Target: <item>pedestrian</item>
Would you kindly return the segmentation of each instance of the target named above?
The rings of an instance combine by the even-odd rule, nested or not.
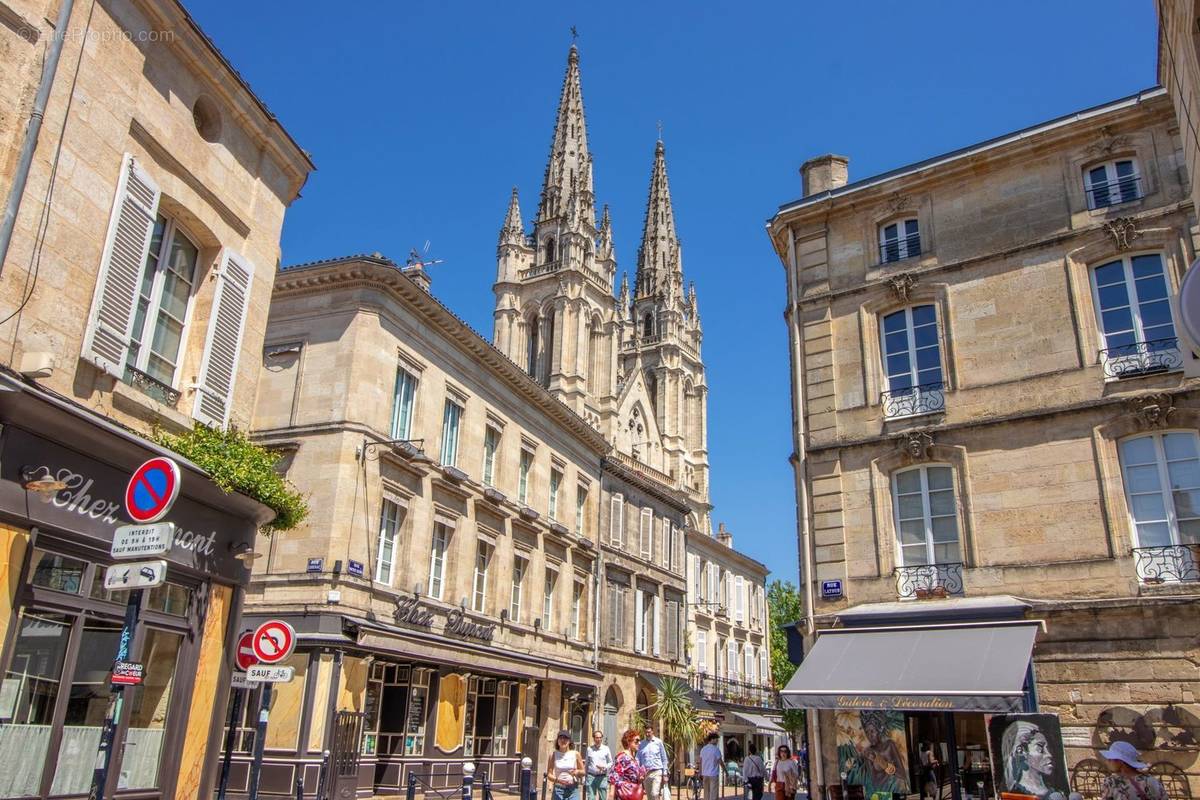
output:
[[[756,743],[752,741],[748,745],[747,750],[748,754],[744,760],[742,767],[742,773],[751,790],[751,800],[762,800],[764,792],[764,784],[766,776],[766,767],[762,758],[758,753],[758,748]]]
[[[922,741],[919,747],[922,787],[923,797],[934,798],[938,796],[938,788],[940,784],[937,773],[939,762],[929,742]]]
[[[793,800],[798,790],[799,784],[799,771],[795,762],[792,758],[792,752],[789,746],[781,745],[777,750],[775,763],[771,776],[776,800]]]
[[[547,779],[553,786],[553,800],[580,800],[579,785],[585,774],[583,759],[580,754],[574,747],[574,742],[568,730],[562,730],[557,734],[554,752],[550,755],[547,764]]]
[[[703,800],[717,800],[719,794],[720,774],[722,766],[722,754],[718,745],[719,733],[713,732],[706,737],[706,743],[700,752],[700,768],[703,791]]]
[[[604,742],[604,735],[599,729],[593,732],[593,743],[588,747],[586,755],[587,783],[587,800],[607,800],[608,780],[609,771],[613,765],[613,757],[610,749]]]
[[[638,762],[647,771],[643,783],[647,800],[662,800],[662,790],[669,765],[669,761],[663,741],[655,735],[655,725],[651,722],[647,722],[644,727],[644,734],[638,746],[637,753]]]
[[[1124,741],[1117,741],[1107,750],[1099,750],[1099,755],[1107,760],[1111,774],[1103,780],[1101,791],[1101,800],[1168,800],[1166,792],[1160,781],[1154,777],[1143,772],[1148,768],[1148,764],[1140,760],[1140,754],[1132,744]]]
[[[637,761],[637,746],[640,738],[635,730],[629,729],[621,736],[621,748],[609,773],[610,783],[614,786],[615,800],[643,800],[644,795],[642,783],[646,772]]]

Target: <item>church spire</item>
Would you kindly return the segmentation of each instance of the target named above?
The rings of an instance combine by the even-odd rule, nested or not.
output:
[[[538,222],[565,214],[573,199],[576,213],[594,224],[594,208],[591,157],[588,150],[586,125],[582,98],[578,48],[573,44],[569,51],[567,67],[560,96],[554,132],[537,215]]]
[[[636,272],[635,296],[642,297],[668,291],[677,279],[681,284],[682,274],[679,243],[676,234],[675,223],[665,162],[665,148],[660,138],[656,145],[654,163],[651,176],[641,245],[639,249]]]
[[[517,189],[514,185],[505,219],[500,232],[499,245],[523,245],[525,241],[525,234],[519,204]]]

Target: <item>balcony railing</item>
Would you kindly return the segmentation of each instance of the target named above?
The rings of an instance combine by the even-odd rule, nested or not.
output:
[[[526,279],[550,273],[557,272],[562,266],[562,261],[554,261],[538,265],[519,272],[519,279]]]
[[[1129,345],[1100,350],[1099,355],[1101,365],[1106,377],[1116,379],[1122,379],[1182,369],[1183,361],[1177,338],[1165,338],[1150,341],[1136,342]]]
[[[939,564],[904,566],[895,568],[897,596],[902,599],[911,598],[924,599],[939,598],[951,596],[962,596],[964,592],[962,572],[963,564],[959,562],[948,562]]]
[[[719,702],[751,708],[780,709],[778,691],[772,687],[733,680],[702,674],[691,675],[691,687],[703,696],[705,700]]]
[[[1138,576],[1142,583],[1153,584],[1200,581],[1200,545],[1193,544],[1133,548],[1133,552]]]
[[[885,417],[890,418],[913,416],[944,411],[945,405],[945,383],[938,382],[881,392],[881,401]]]
[[[898,238],[885,240],[880,243],[880,258],[882,263],[890,263],[917,256],[921,254],[921,242],[919,232]]]
[[[1119,177],[1114,180],[1091,184],[1086,191],[1090,209],[1104,208],[1140,199],[1142,195],[1140,176],[1133,175]]]

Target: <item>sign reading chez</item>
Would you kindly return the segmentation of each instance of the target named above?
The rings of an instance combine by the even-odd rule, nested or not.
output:
[[[0,505],[20,503],[20,510],[35,524],[74,532],[96,539],[105,551],[109,551],[118,528],[126,524],[123,499],[135,464],[121,470],[11,426],[5,432],[3,452],[0,461]],[[253,521],[228,513],[181,495],[167,516],[176,525],[164,557],[170,562],[213,574],[242,575],[245,567],[231,554],[229,546],[232,541],[252,541],[256,526]],[[23,490],[21,471],[29,468],[44,473],[65,484],[65,488],[51,494]]]
[[[463,637],[488,642],[492,641],[496,626],[474,622],[461,609],[453,609],[447,615],[443,631],[444,635]],[[429,629],[433,627],[435,616],[433,612],[423,606],[416,596],[407,596],[397,599],[394,617],[397,622]]]

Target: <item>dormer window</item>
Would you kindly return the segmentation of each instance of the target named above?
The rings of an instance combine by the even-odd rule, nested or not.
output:
[[[1085,186],[1089,209],[1095,210],[1137,200],[1142,196],[1141,181],[1135,161],[1131,159],[1120,159],[1090,167],[1085,172]]]
[[[889,223],[880,227],[880,263],[890,263],[919,255],[921,251],[919,227],[917,219],[913,218]]]

